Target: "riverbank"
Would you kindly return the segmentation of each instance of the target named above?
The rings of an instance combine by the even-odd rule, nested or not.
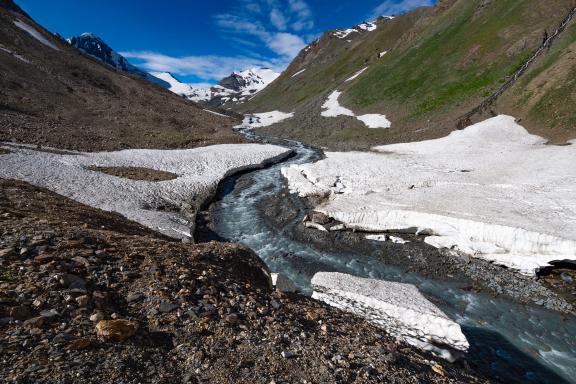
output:
[[[461,325],[471,344],[470,359],[484,367],[484,372],[492,377],[504,376],[508,382],[530,377],[533,382],[563,382],[553,372],[563,372],[563,377],[571,377],[575,347],[571,336],[576,330],[576,321],[573,315],[560,313],[535,304],[522,290],[529,289],[541,294],[547,304],[560,310],[564,307],[561,299],[526,277],[506,274],[511,272],[481,260],[468,263],[470,258],[452,253],[446,257],[439,251],[423,243],[416,237],[405,237],[413,243],[405,246],[396,243],[367,241],[362,233],[335,232],[329,235],[348,239],[349,243],[336,242],[329,248],[336,238],[324,237],[327,233],[302,226],[302,220],[309,208],[307,202],[287,192],[280,170],[287,165],[309,163],[317,160],[321,155],[312,149],[291,140],[290,145],[297,155],[283,163],[245,175],[231,178],[220,184],[216,199],[208,211],[203,213],[206,235],[213,238],[243,243],[252,248],[273,271],[286,273],[306,293],[311,293],[310,280],[315,273],[325,271],[341,272],[358,276],[414,284],[427,297]],[[470,267],[486,281],[474,281],[464,273]],[[370,243],[373,248],[380,249],[381,257],[367,257]],[[461,257],[465,260],[455,268],[451,258]],[[435,267],[434,273],[437,279],[429,275],[430,259]],[[493,282],[492,272],[496,273],[499,281]],[[277,225],[268,222],[266,216],[270,216]],[[288,209],[284,205],[288,200],[293,207]],[[524,299],[532,305],[520,304]],[[322,248],[314,244],[314,237]]]
[[[364,320],[300,295],[285,295],[271,290],[269,271],[251,250],[236,244],[209,243],[197,245],[185,244],[150,230],[119,215],[91,208],[49,191],[22,182],[0,179],[0,263],[2,270],[0,277],[0,382],[66,382],[111,383],[134,381],[145,383],[296,383],[309,382],[376,383],[394,381],[398,383],[487,383],[492,381],[465,364],[447,364],[422,351],[398,342]]]

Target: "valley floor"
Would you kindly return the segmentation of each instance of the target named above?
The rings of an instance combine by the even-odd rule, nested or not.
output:
[[[267,269],[254,253],[240,246],[215,242],[193,246],[174,241],[120,216],[88,207],[41,188],[17,181],[0,180],[0,262],[2,269],[0,280],[0,354],[2,358],[0,382],[87,383],[139,382],[144,383],[300,383],[304,382],[377,383],[393,381],[397,383],[479,383],[488,381],[464,366],[440,363],[430,355],[395,340],[360,318],[347,314],[300,295],[286,295],[271,291]],[[114,330],[113,334],[98,332],[105,324]]]

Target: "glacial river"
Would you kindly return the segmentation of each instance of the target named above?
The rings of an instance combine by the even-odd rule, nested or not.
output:
[[[318,251],[311,246],[290,238],[290,230],[280,231],[271,228],[263,219],[257,204],[271,194],[282,193],[283,179],[280,169],[291,164],[300,164],[319,160],[319,151],[294,141],[285,141],[285,146],[290,147],[296,155],[282,163],[263,169],[254,171],[249,175],[253,182],[238,194],[232,194],[237,177],[228,178],[214,204],[215,219],[214,231],[220,237],[233,242],[239,242],[253,249],[266,263],[273,272],[280,272],[290,277],[305,294],[311,293],[310,281],[314,273],[320,271],[336,271],[364,277],[414,284],[435,302],[447,315],[460,324],[471,345],[469,360],[484,372],[505,382],[540,383],[576,383],[576,319],[540,307],[521,305],[502,298],[496,298],[489,295],[464,291],[454,283],[427,279],[416,274],[403,272],[399,268],[374,261],[359,260],[353,255]],[[291,224],[295,226],[302,216]],[[249,131],[244,133],[255,138]]]

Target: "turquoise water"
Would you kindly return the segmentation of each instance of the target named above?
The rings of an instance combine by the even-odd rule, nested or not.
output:
[[[308,245],[291,239],[289,231],[280,232],[269,227],[260,214],[258,203],[271,194],[282,193],[283,181],[280,169],[291,164],[299,164],[317,160],[320,156],[316,150],[293,141],[285,143],[296,152],[296,156],[280,164],[251,173],[254,182],[238,194],[229,193],[234,189],[235,178],[228,179],[215,205],[215,233],[226,240],[242,243],[251,248],[263,259],[272,271],[284,273],[307,295],[311,292],[310,281],[314,273],[321,271],[336,271],[359,276],[414,284],[431,299],[449,316],[460,324],[471,344],[469,361],[483,371],[506,382],[547,383],[576,383],[576,320],[542,308],[517,304],[507,300],[483,294],[463,291],[457,283],[431,280],[366,257],[361,259],[356,256],[319,251]]]

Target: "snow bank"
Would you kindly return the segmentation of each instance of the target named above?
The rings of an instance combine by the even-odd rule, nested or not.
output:
[[[212,111],[208,109],[202,109],[205,111],[212,114],[223,117],[230,118],[230,116],[223,114],[213,111]]]
[[[459,325],[446,316],[443,312],[421,294],[414,285],[355,277],[347,274],[322,272],[314,275],[312,282],[314,292],[312,297],[337,308],[360,315],[375,324],[387,330],[389,334],[409,343],[432,351],[451,361],[468,350],[469,344]]]
[[[531,135],[508,116],[498,116],[436,140],[379,147],[372,153],[326,153],[326,159],[316,163],[284,168],[282,172],[289,182],[290,189],[302,195],[331,195],[329,202],[317,209],[353,228],[377,232],[405,230],[430,235],[425,240],[434,246],[458,249],[474,256],[516,269],[525,274],[532,275],[553,261],[576,260],[576,150],[576,146],[547,146],[542,138]]]
[[[295,73],[290,77],[293,78],[294,78],[306,71],[306,68],[303,69]]]
[[[18,179],[53,191],[87,205],[108,211],[117,212],[134,221],[176,238],[191,237],[194,225],[194,213],[215,191],[219,182],[228,175],[236,171],[259,166],[269,160],[287,155],[288,151],[284,148],[270,145],[250,144],[236,144],[234,145],[219,145],[183,150],[126,150],[114,152],[90,153],[81,153],[70,155],[63,155],[26,149],[10,147],[11,153],[0,156],[0,177]],[[87,169],[92,166],[105,167],[143,167],[178,174],[178,179],[159,182],[137,181],[113,176]],[[179,212],[181,208],[191,215],[188,221]]]
[[[2,51],[6,53],[11,55],[17,59],[25,63],[30,64],[30,61],[28,60],[24,57],[13,52],[12,51],[1,46],[0,47],[0,51]]]
[[[368,69],[368,67],[365,67],[357,72],[351,77],[345,80],[345,82],[348,82],[353,80],[360,76],[362,73]]]
[[[365,238],[369,240],[385,242],[390,241],[397,244],[405,244],[410,242],[399,237],[392,236],[386,235],[366,235]]]
[[[33,27],[19,20],[17,20],[13,22],[16,26],[24,31],[44,45],[55,50],[60,51],[60,49],[45,37],[38,31]]]
[[[245,115],[243,122],[234,128],[256,128],[269,126],[287,119],[293,117],[295,113],[286,113],[279,111],[270,111],[272,112],[259,113],[255,114]]]
[[[326,101],[321,107],[325,110],[321,112],[321,116],[327,117],[348,116],[355,117],[362,122],[369,128],[391,128],[391,122],[387,119],[385,115],[373,114],[367,114],[359,116],[355,116],[354,112],[344,107],[340,106],[338,99],[343,92],[335,91],[331,93]],[[361,72],[354,76],[359,76]]]

